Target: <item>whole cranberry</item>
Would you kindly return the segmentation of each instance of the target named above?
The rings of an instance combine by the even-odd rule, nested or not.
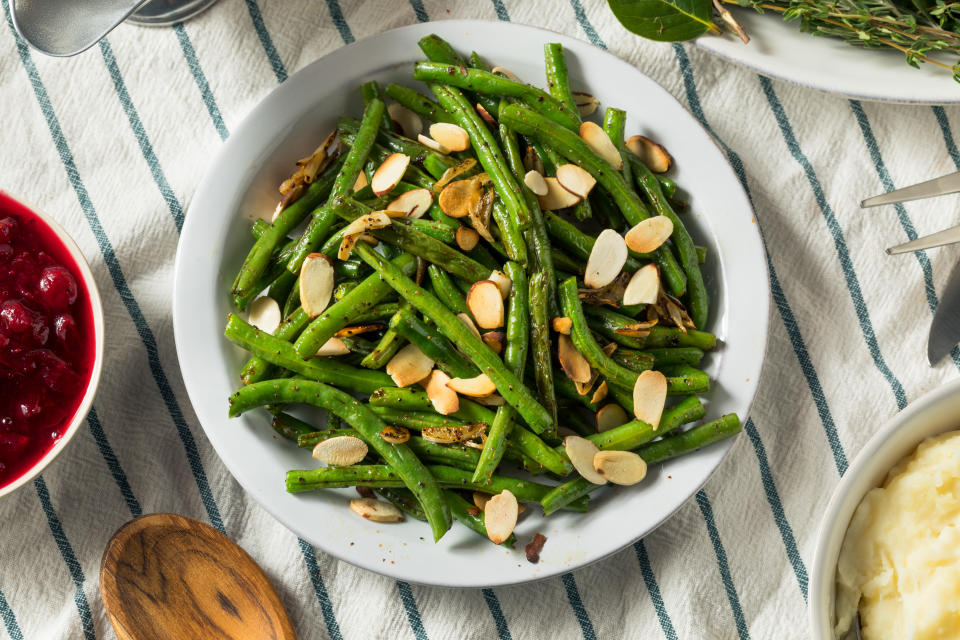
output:
[[[8,300],[0,304],[0,326],[13,333],[22,333],[31,329],[36,315],[31,311],[19,300]]]
[[[64,267],[58,265],[44,268],[41,273],[39,284],[39,299],[48,310],[59,311],[64,310],[75,302],[78,294],[77,284],[72,274]]]
[[[68,313],[62,313],[55,316],[53,322],[53,329],[56,336],[60,342],[66,346],[70,346],[77,333],[77,324],[73,316]]]
[[[15,406],[19,415],[23,419],[29,419],[39,414],[42,409],[42,401],[43,397],[39,389],[24,391],[16,402]]]
[[[9,243],[14,237],[18,228],[18,221],[12,217],[6,217],[0,220],[0,242]]]
[[[37,349],[33,354],[41,378],[46,386],[53,391],[60,393],[66,393],[74,389],[79,382],[79,378],[70,368],[69,364],[47,349]]]

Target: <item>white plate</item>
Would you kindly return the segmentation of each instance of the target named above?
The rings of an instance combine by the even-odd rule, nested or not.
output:
[[[927,63],[916,69],[907,65],[902,54],[892,51],[857,48],[837,39],[818,36],[800,32],[796,23],[785,23],[773,11],[762,15],[750,10],[735,8],[733,12],[752,39],[746,46],[732,34],[701,36],[694,41],[700,47],[766,75],[827,92],[864,100],[926,104],[942,104],[960,102],[960,83],[955,82],[948,70]]]
[[[767,274],[761,241],[746,197],[721,152],[697,122],[666,91],[626,63],[583,42],[525,26],[479,21],[447,21],[399,28],[343,48],[309,65],[267,96],[225,143],[193,199],[179,246],[175,273],[174,330],[185,384],[198,417],[217,452],[241,485],[282,523],[328,553],[359,566],[394,577],[425,584],[465,587],[513,584],[555,575],[604,557],[652,531],[698,490],[730,449],[730,441],[673,461],[652,472],[641,487],[597,492],[588,515],[562,514],[545,520],[533,513],[517,526],[518,546],[512,551],[497,547],[457,524],[437,545],[430,541],[429,528],[417,521],[385,525],[362,520],[347,508],[347,496],[357,496],[353,490],[325,491],[310,495],[290,495],[283,490],[286,470],[315,466],[308,454],[275,437],[263,412],[252,412],[236,420],[227,419],[227,398],[237,385],[237,373],[246,357],[221,336],[230,307],[227,291],[251,243],[247,213],[273,210],[279,182],[289,174],[295,160],[308,154],[344,114],[358,115],[362,108],[357,87],[364,80],[411,83],[413,61],[421,58],[416,40],[435,31],[463,51],[477,50],[482,56],[535,82],[543,82],[543,42],[560,40],[569,53],[573,86],[593,92],[605,104],[629,108],[628,132],[652,135],[670,150],[678,162],[675,179],[687,189],[693,212],[684,215],[696,239],[710,250],[706,277],[713,296],[711,330],[719,334],[724,346],[710,358],[708,369],[716,383],[708,397],[710,417],[734,411],[744,418],[756,391],[766,340],[769,298]],[[538,530],[548,537],[539,565],[526,562],[522,547]]]

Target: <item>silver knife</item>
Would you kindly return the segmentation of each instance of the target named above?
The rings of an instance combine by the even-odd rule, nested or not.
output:
[[[955,172],[914,185],[906,187],[865,199],[861,203],[861,208],[866,208],[893,203],[904,202],[952,193],[960,191],[960,172]]]
[[[929,335],[927,353],[930,366],[934,365],[951,351],[960,340],[960,262],[953,269],[940,298],[939,304],[934,314]]]

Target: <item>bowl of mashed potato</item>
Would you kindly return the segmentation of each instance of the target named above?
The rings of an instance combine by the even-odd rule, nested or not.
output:
[[[824,514],[812,567],[809,596],[812,637],[818,640],[843,639],[855,615],[859,613],[863,640],[918,640],[960,638],[960,381],[954,381],[921,397],[891,419],[865,445],[836,488]]]

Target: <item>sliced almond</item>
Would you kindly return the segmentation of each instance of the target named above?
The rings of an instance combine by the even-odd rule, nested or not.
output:
[[[590,288],[599,289],[613,282],[621,272],[628,256],[628,249],[622,236],[612,229],[605,229],[598,236],[589,256],[585,270],[584,283]]]
[[[467,158],[456,165],[445,170],[440,179],[435,182],[432,188],[435,193],[440,193],[445,186],[459,176],[472,170],[477,164],[477,160],[473,158]]]
[[[496,386],[490,378],[485,374],[481,374],[472,378],[453,378],[447,382],[447,386],[460,394],[472,397],[482,397],[489,396],[497,390]]]
[[[480,240],[480,235],[476,230],[463,226],[461,226],[456,229],[455,236],[456,242],[459,248],[468,252],[474,249]]]
[[[499,331],[491,331],[485,333],[481,336],[484,343],[494,351],[498,355],[502,352],[505,339],[504,333]]]
[[[647,465],[643,458],[637,454],[629,451],[601,451],[594,455],[593,465],[596,472],[610,482],[615,484],[627,486],[636,484],[643,480],[646,475]]]
[[[505,490],[493,497],[485,504],[484,515],[484,522],[488,538],[496,544],[500,544],[507,540],[515,528],[519,511],[517,499],[509,490]]]
[[[356,513],[364,518],[375,522],[388,523],[393,523],[402,522],[404,518],[402,513],[397,507],[390,503],[378,500],[374,498],[355,498],[350,501],[350,508]]]
[[[600,349],[609,357],[617,350],[618,344],[614,342],[610,342]]]
[[[365,173],[362,170],[358,175],[353,186],[352,191],[355,192],[359,191],[365,187],[369,184],[368,179]]]
[[[634,414],[637,419],[647,423],[655,429],[659,426],[667,395],[667,380],[663,373],[653,370],[649,370],[641,373],[638,377],[633,390]]]
[[[427,394],[435,410],[442,415],[448,415],[454,413],[459,410],[459,398],[456,392],[446,386],[450,379],[446,374],[438,369],[434,369],[427,380],[426,389]]]
[[[249,323],[258,329],[267,333],[273,334],[279,326],[282,320],[282,313],[279,305],[272,297],[264,296],[253,301],[250,305],[248,320]]]
[[[343,231],[343,239],[339,248],[337,256],[339,260],[347,260],[355,244],[366,231],[387,227],[391,224],[390,218],[384,211],[377,211],[361,216],[355,219],[346,226]]]
[[[470,147],[470,137],[466,130],[456,124],[440,122],[432,124],[429,129],[430,136],[439,143],[448,149],[455,152],[460,151],[464,151]]]
[[[672,235],[674,227],[672,220],[663,214],[649,218],[640,222],[628,231],[624,236],[626,244],[630,250],[640,253],[648,253],[657,249]]]
[[[548,193],[548,187],[543,175],[538,171],[532,169],[524,175],[524,183],[532,192],[538,196],[546,196]]]
[[[416,219],[422,217],[429,209],[432,205],[433,201],[433,194],[429,189],[423,188],[408,191],[402,194],[388,204],[386,208],[387,210],[404,212],[405,217]]]
[[[440,191],[438,202],[442,211],[449,216],[456,218],[462,218],[467,216],[478,208],[480,199],[483,195],[483,189],[477,180],[469,178],[451,182]]]
[[[493,127],[497,127],[497,120],[480,104],[478,102],[475,106],[476,110],[481,117],[489,126]]]
[[[480,438],[485,437],[487,425],[483,423],[474,424],[434,427],[424,427],[422,431],[422,437],[426,440],[440,444],[448,444],[465,443]]]
[[[591,367],[591,374],[589,379],[585,382],[573,381],[579,396],[585,396],[590,393],[599,378],[599,372]]]
[[[505,399],[499,394],[492,394],[488,396],[472,398],[474,401],[485,406],[490,406],[495,407],[504,406],[506,403]]]
[[[660,290],[659,268],[654,264],[648,264],[636,271],[631,278],[624,291],[623,304],[627,305],[642,304],[656,304]]]
[[[468,218],[470,223],[480,236],[492,244],[496,243],[496,240],[491,233],[489,228],[495,195],[494,189],[488,189],[483,191],[481,196],[474,207],[468,211]]]
[[[498,285],[502,298],[506,299],[510,294],[512,287],[512,281],[503,271],[497,270],[493,270],[488,278],[488,280],[492,281]]]
[[[599,106],[599,100],[594,96],[588,93],[580,92],[572,92],[573,94],[574,101],[581,119],[585,118],[593,114]]]
[[[408,108],[398,103],[394,103],[387,106],[387,111],[391,119],[399,125],[403,135],[414,140],[422,131],[423,127],[422,121],[419,115]]]
[[[299,281],[299,292],[302,309],[312,318],[320,315],[328,306],[333,293],[335,276],[333,265],[328,257],[321,253],[312,253],[305,258],[301,266]]]
[[[591,441],[579,436],[567,436],[562,442],[567,455],[577,472],[585,479],[591,483],[600,485],[608,483],[607,479],[595,471],[593,463],[594,456],[599,452],[598,447]]]
[[[590,399],[590,404],[596,404],[602,401],[607,397],[608,393],[608,385],[605,379],[596,389]]]
[[[541,209],[553,211],[573,206],[580,202],[581,198],[567,190],[553,177],[548,177],[543,179],[547,187],[547,194],[542,196],[538,196],[538,202]]]
[[[473,503],[480,511],[484,511],[487,503],[493,496],[489,494],[480,492],[474,491],[472,495]]]
[[[543,175],[544,171],[543,165],[541,159],[532,146],[528,146],[523,158],[523,166],[527,171],[534,170]]]
[[[581,198],[586,198],[596,184],[596,179],[588,172],[577,165],[567,163],[556,168],[556,178],[562,187],[568,191]]]
[[[410,157],[405,154],[399,153],[393,153],[386,158],[373,174],[370,185],[374,193],[379,197],[387,194],[401,181],[406,170],[410,162]]]
[[[450,150],[443,145],[431,138],[422,134],[418,134],[417,139],[420,143],[429,148],[442,154],[449,154]]]
[[[430,375],[434,365],[434,361],[423,353],[417,346],[411,343],[399,350],[387,364],[385,369],[398,387],[405,387],[425,379]]]
[[[495,329],[504,325],[504,306],[500,288],[496,283],[490,280],[481,280],[472,285],[466,296],[466,303],[468,308],[479,327],[485,329]]]
[[[596,414],[596,419],[597,431],[601,433],[622,425],[629,422],[629,417],[625,410],[619,405],[615,403],[610,403],[600,408]]]
[[[338,436],[321,441],[313,449],[313,457],[322,463],[333,466],[347,466],[355,464],[363,460],[369,451],[365,441],[353,436]]]
[[[458,313],[456,317],[473,333],[479,338],[482,337],[480,333],[472,319],[468,314],[464,313]]]
[[[672,165],[673,161],[672,157],[663,146],[643,136],[636,135],[628,138],[625,142],[627,149],[636,156],[654,173],[663,173],[669,170]]]
[[[385,328],[386,324],[377,322],[360,325],[357,325],[346,327],[337,331],[333,336],[339,338],[346,337],[350,337],[381,330]]]
[[[349,349],[343,341],[339,338],[331,337],[318,349],[315,355],[319,357],[332,357],[350,354]]]
[[[622,168],[623,161],[620,153],[607,134],[600,126],[590,121],[586,121],[581,124],[580,131],[580,136],[589,147],[599,156],[605,160],[618,170]]]
[[[496,66],[491,69],[491,73],[495,74],[499,74],[504,76],[516,82],[522,82],[518,76],[509,70],[500,66]]]
[[[570,337],[564,334],[559,334],[558,339],[558,356],[561,367],[568,377],[575,382],[587,383],[591,378],[591,369],[590,365],[584,357],[575,347]]]
[[[572,324],[572,320],[568,317],[565,316],[561,317],[555,317],[552,321],[552,329],[558,333],[566,335],[570,335]]]
[[[391,444],[401,444],[407,442],[410,437],[410,431],[406,428],[401,426],[387,425],[379,434],[383,440]]]

